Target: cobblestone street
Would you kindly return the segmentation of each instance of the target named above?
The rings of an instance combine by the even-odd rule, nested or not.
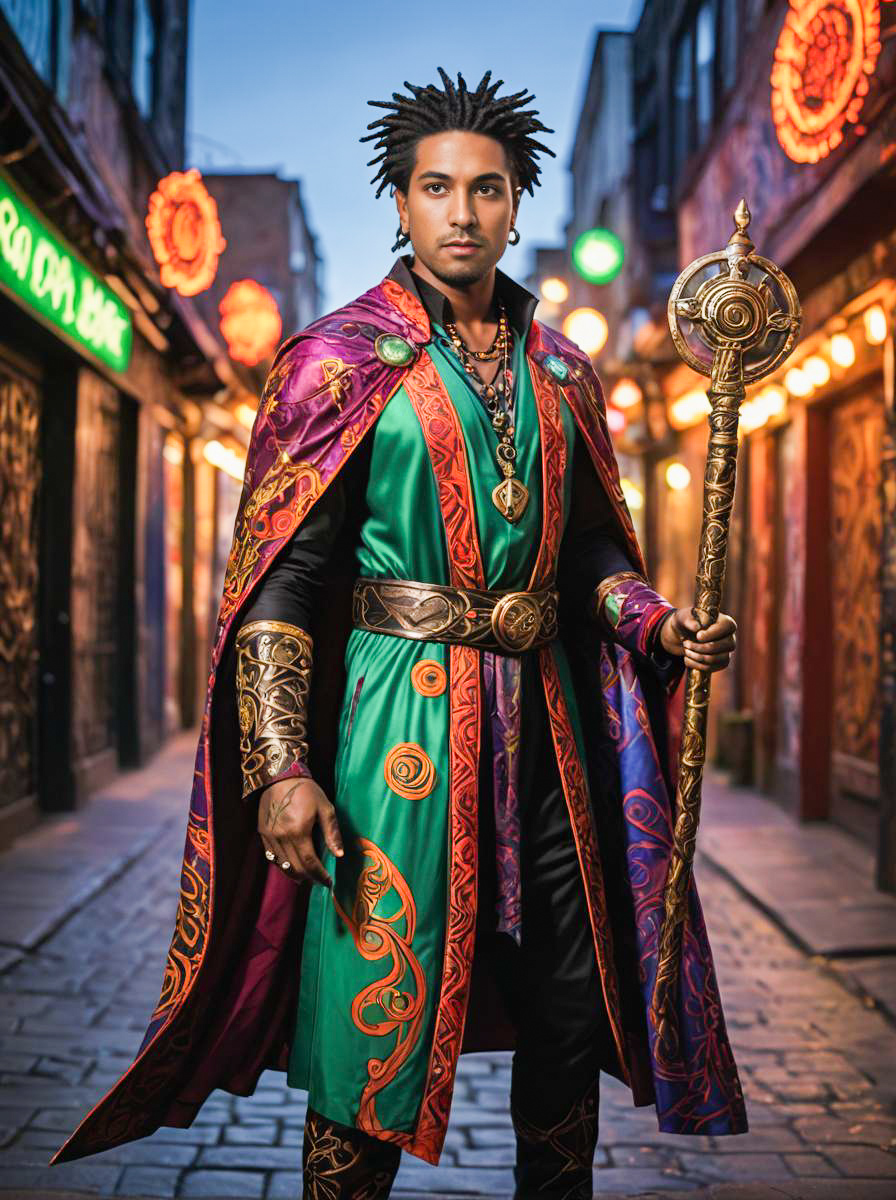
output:
[[[45,824],[2,857],[3,934],[0,1015],[2,1085],[0,1195],[83,1193],[148,1197],[296,1197],[305,1095],[288,1090],[280,1074],[268,1073],[251,1099],[214,1094],[191,1129],[162,1129],[152,1137],[79,1162],[49,1168],[46,1161],[79,1119],[132,1060],[158,992],[174,911],[194,740],[191,734],[177,740],[147,770],[124,776],[80,813]],[[826,1196],[838,1200],[896,1197],[896,1038],[891,1020],[816,957],[806,955],[705,855],[698,864],[698,876],[751,1123],[750,1134],[726,1139],[658,1135],[653,1109],[632,1109],[626,1088],[604,1077],[600,1146],[594,1178],[601,1195],[686,1191],[736,1198]],[[405,1155],[394,1194],[508,1195],[512,1189],[513,1141],[508,1110],[509,1054],[462,1057],[446,1149],[437,1168]],[[708,784],[704,803],[707,829],[712,829],[714,796]]]

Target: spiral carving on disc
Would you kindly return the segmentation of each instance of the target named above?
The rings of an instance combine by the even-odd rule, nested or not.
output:
[[[750,345],[759,339],[765,323],[765,311],[760,294],[753,285],[723,278],[719,287],[719,280],[711,280],[702,306],[705,316],[704,328],[709,340],[729,346],[732,342]]]

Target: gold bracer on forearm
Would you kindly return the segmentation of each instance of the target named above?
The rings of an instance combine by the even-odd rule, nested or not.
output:
[[[239,629],[235,642],[237,657],[236,671],[244,796],[284,775],[310,775],[307,765],[308,751],[307,713],[312,671],[312,637],[300,627],[274,620],[257,620]]]
[[[657,640],[662,623],[674,607],[651,587],[649,581],[636,570],[623,570],[609,575],[598,584],[591,597],[590,616],[604,628],[612,639],[631,651],[652,656],[657,652]]]
[[[622,596],[620,585],[630,581],[647,584],[645,577],[638,572],[632,570],[617,572],[604,578],[595,589],[591,597],[589,616],[598,621],[604,614],[613,628],[617,623],[622,604]],[[601,612],[607,601],[612,596],[607,614]]]

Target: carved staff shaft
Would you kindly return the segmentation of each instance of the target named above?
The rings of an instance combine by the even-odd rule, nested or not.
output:
[[[677,279],[669,299],[669,324],[677,351],[691,367],[709,377],[710,433],[704,482],[702,523],[693,614],[703,629],[718,618],[725,575],[730,517],[734,501],[740,405],[745,397],[745,386],[776,368],[789,354],[801,324],[800,306],[793,285],[774,263],[757,255],[746,232],[751,216],[743,199],[735,215],[735,231],[725,250],[696,260]],[[663,899],[663,921],[658,944],[658,963],[650,1009],[660,1056],[671,1062],[678,1057],[679,1039],[677,1000],[684,929],[687,921],[691,872],[700,816],[710,682],[709,672],[688,668],[685,684],[685,709],[680,749],[672,850]]]
[[[678,981],[683,930],[686,919],[689,884],[702,802],[702,784],[711,675],[705,671],[688,669],[685,684],[685,708],[679,759],[673,849],[664,896],[664,914],[652,1008],[657,1034],[664,1042],[677,1044],[668,1001]],[[718,618],[725,575],[730,517],[734,498],[736,472],[738,411],[745,394],[740,368],[740,354],[726,354],[707,396],[712,406],[709,418],[710,435],[704,480],[703,513],[693,614],[703,629]]]

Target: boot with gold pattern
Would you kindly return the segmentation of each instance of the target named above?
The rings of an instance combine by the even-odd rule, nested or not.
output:
[[[537,1124],[522,1112],[519,1099],[511,1097],[511,1116],[516,1137],[515,1200],[592,1200],[592,1168],[598,1137],[599,1076],[581,1098],[559,1119],[548,1125]]]
[[[372,1136],[356,1128],[332,1121],[309,1108],[306,1117],[302,1158],[303,1176],[303,1200],[385,1200],[389,1195],[401,1158],[400,1147]]]

